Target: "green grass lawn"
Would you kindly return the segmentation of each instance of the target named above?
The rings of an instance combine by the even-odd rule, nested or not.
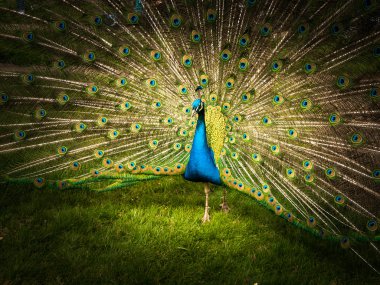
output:
[[[255,284],[376,284],[380,284],[380,276],[373,271],[351,251],[341,249],[339,244],[319,239],[293,226],[259,205],[252,199],[235,191],[229,193],[228,200],[231,210],[227,215],[219,211],[223,187],[213,188],[211,195],[211,222],[205,225],[200,222],[204,209],[204,195],[202,185],[188,182],[179,177],[166,177],[160,180],[144,182],[125,189],[100,193],[82,190],[37,190],[30,187],[19,189],[15,186],[1,187],[0,196],[0,284]],[[355,246],[376,268],[380,268],[379,254],[375,254],[367,244]]]

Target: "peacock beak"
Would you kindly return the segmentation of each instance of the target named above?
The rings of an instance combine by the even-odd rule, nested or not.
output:
[[[196,110],[194,109],[193,108],[191,115],[192,118],[196,113]]]

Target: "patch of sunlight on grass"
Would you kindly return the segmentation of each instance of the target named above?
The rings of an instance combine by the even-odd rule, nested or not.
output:
[[[204,196],[202,184],[186,182],[180,177],[166,177],[161,180],[141,183],[125,189],[102,193],[78,190],[56,191],[27,188],[19,189],[12,186],[0,191],[0,234],[3,238],[0,242],[0,283],[51,284],[215,284],[333,284],[379,284],[379,277],[350,251],[341,250],[338,244],[318,239],[287,223],[256,203],[250,198],[233,191],[228,193],[228,201],[231,211],[227,214],[219,211],[223,187],[213,187],[210,199],[211,223],[201,224],[204,207]],[[358,248],[378,269],[380,262],[367,245]]]

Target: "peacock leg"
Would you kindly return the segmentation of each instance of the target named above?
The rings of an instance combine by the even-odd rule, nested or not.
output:
[[[208,183],[204,183],[204,188],[206,197],[205,204],[205,212],[203,217],[202,220],[203,223],[210,221],[209,210],[209,204],[208,204],[210,188],[209,189],[209,185]]]
[[[219,206],[221,206],[221,210],[224,212],[228,212],[229,210],[229,209],[226,199],[227,192],[226,189],[224,189],[223,194],[222,201],[223,201],[221,205]]]

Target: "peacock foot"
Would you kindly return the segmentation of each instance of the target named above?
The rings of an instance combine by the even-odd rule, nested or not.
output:
[[[202,223],[210,222],[210,216],[208,212],[208,210],[206,210],[204,215],[202,219]]]
[[[228,213],[230,209],[227,203],[228,202],[222,202],[224,203],[220,204],[221,210],[222,211],[225,213]]]

